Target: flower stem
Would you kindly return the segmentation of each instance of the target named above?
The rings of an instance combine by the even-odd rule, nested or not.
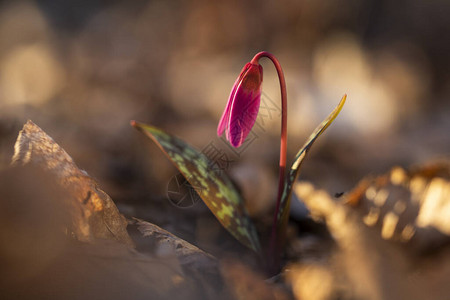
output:
[[[282,243],[284,239],[284,233],[280,233],[281,236],[277,236],[277,218],[280,207],[281,199],[284,187],[287,150],[287,97],[286,84],[283,71],[279,62],[274,55],[268,52],[264,51],[256,54],[250,63],[258,64],[259,58],[266,57],[270,59],[276,68],[279,79],[281,92],[281,131],[280,150],[279,173],[279,181],[277,198],[276,207],[273,219],[268,255],[268,266],[270,272],[276,272],[278,268],[280,257],[280,243]]]

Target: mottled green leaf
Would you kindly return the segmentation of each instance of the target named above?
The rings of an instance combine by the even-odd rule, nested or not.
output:
[[[175,136],[170,135],[155,127],[132,121],[132,125],[150,138],[156,143],[183,175],[223,226],[241,243],[259,253],[260,251],[260,246],[256,230],[248,215],[242,198],[230,180],[223,172],[219,172],[211,169],[212,163],[205,155]]]
[[[290,169],[286,179],[280,205],[280,209],[278,213],[278,222],[281,226],[285,226],[289,215],[290,199],[291,194],[293,185],[298,176],[301,165],[310,149],[316,140],[329,126],[334,120],[340,112],[346,100],[347,95],[344,95],[338,105],[329,115],[314,131],[310,136],[307,141],[296,155],[293,163]]]

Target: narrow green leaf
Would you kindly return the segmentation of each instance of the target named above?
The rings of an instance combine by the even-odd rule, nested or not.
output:
[[[154,141],[178,169],[191,185],[222,225],[225,228],[240,242],[251,249],[259,253],[260,251],[260,245],[256,230],[248,215],[242,198],[228,177],[223,172],[219,172],[209,169],[213,164],[206,156],[182,140],[174,136],[170,135],[155,127],[132,121],[132,125]]]
[[[285,226],[289,215],[290,199],[291,194],[293,185],[298,176],[301,165],[310,149],[316,140],[329,126],[334,120],[340,112],[346,100],[347,95],[344,95],[338,105],[321,124],[317,127],[297,154],[287,176],[282,196],[280,205],[280,209],[278,213],[278,222],[279,226]],[[280,229],[282,233],[283,229]]]

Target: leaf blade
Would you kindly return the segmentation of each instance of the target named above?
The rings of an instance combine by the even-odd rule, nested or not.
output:
[[[308,139],[301,148],[296,155],[293,163],[290,169],[286,179],[282,196],[280,205],[280,209],[278,213],[277,221],[278,225],[283,227],[287,224],[287,220],[289,215],[290,198],[292,191],[293,185],[299,174],[300,167],[309,151],[314,143],[321,134],[328,128],[338,115],[342,109],[346,101],[347,95],[345,94],[341,99],[337,106],[328,116],[322,123],[318,125]],[[281,228],[281,232],[283,232]]]
[[[209,167],[213,164],[206,156],[182,140],[172,135],[166,133],[160,129],[152,126],[132,121],[132,126],[139,130],[156,143],[163,152],[177,168],[195,190],[203,201],[222,225],[226,229],[240,242],[244,245],[258,253],[260,253],[261,248],[256,230],[248,215],[242,198],[230,180],[225,174],[211,171]]]

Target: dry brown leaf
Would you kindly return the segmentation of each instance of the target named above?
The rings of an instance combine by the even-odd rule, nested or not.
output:
[[[157,257],[140,253],[123,243],[111,240],[98,240],[94,243],[84,243],[71,238],[66,234],[67,220],[71,220],[72,195],[68,195],[67,190],[59,184],[57,178],[37,165],[29,165],[11,167],[0,171],[0,295],[2,300],[12,299],[134,299],[231,299],[219,297],[222,293],[216,291],[211,284],[200,285],[190,274],[185,272],[176,257]]]
[[[71,217],[68,213],[67,201],[60,201],[66,197],[63,188],[55,182],[54,177],[35,166],[27,166],[25,167],[11,167],[0,171],[0,266],[0,282],[7,286],[15,282],[19,282],[35,276],[41,272],[58,257],[59,257],[66,247],[68,239],[64,233],[65,221]]]
[[[72,222],[70,229],[78,240],[83,241],[93,241],[96,239],[113,239],[129,245],[133,243],[126,230],[127,223],[125,218],[120,214],[116,206],[108,195],[98,187],[96,181],[89,176],[86,172],[78,168],[71,157],[48,135],[40,128],[31,121],[28,121],[20,132],[15,145],[15,151],[12,161],[12,165],[25,165],[30,164],[38,166],[54,175],[62,186],[66,189],[73,199],[70,204],[72,206],[70,210]]]
[[[432,167],[428,166],[409,171],[397,167],[386,175],[365,179],[352,191],[338,201],[324,191],[315,189],[313,185],[301,181],[295,188],[295,192],[308,208],[314,218],[324,220],[337,245],[330,259],[331,263],[323,269],[324,265],[314,265],[314,268],[320,267],[323,272],[333,274],[333,283],[324,294],[347,299],[367,299],[372,300],[405,299],[449,299],[448,280],[450,273],[450,249],[442,246],[448,241],[447,222],[450,218],[448,207],[450,203],[449,191],[448,168],[449,164],[440,163]],[[316,298],[306,296],[309,288],[306,282],[297,281],[307,269],[308,265],[300,263],[293,270],[298,273],[290,275],[290,281],[304,300]],[[419,250],[434,250],[433,257]]]
[[[134,218],[133,225],[136,225],[138,230],[146,240],[150,240],[151,244],[151,252],[156,254],[165,259],[172,257],[177,259],[185,272],[186,276],[197,284],[199,289],[204,295],[205,299],[234,299],[224,284],[218,261],[215,257],[207,253],[186,241],[163,229],[151,223]]]
[[[217,259],[213,256],[207,253],[195,246],[154,224],[141,220],[135,218],[136,225],[138,226],[138,229],[144,237],[152,237],[158,242],[158,246],[160,250],[155,252],[160,252],[165,250],[168,254],[172,253],[176,255],[182,265],[199,270],[217,269],[218,265]]]
[[[367,226],[378,228],[383,239],[407,243],[413,251],[430,251],[450,241],[450,161],[441,161],[407,170],[400,167],[395,167],[387,174],[370,179],[365,179],[351,192],[343,200],[355,208],[362,216],[364,222]]]

